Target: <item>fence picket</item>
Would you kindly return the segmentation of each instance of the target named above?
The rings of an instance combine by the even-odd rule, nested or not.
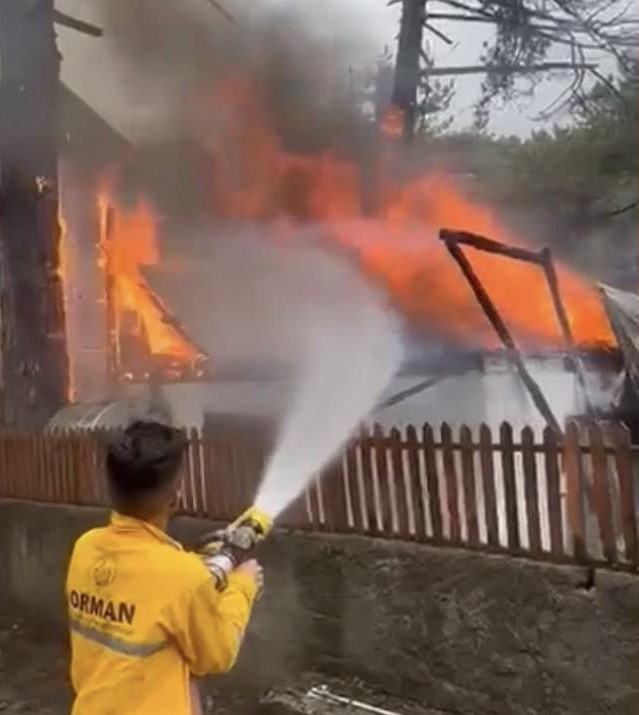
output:
[[[563,467],[566,474],[567,496],[567,509],[572,545],[573,556],[578,563],[586,561],[588,555],[585,538],[585,528],[583,483],[580,459],[580,440],[578,427],[574,422],[570,422],[567,426],[564,437],[563,452]]]
[[[382,533],[389,535],[393,534],[392,500],[391,495],[390,474],[388,469],[387,454],[387,442],[381,425],[376,424],[373,431],[377,476],[377,491],[379,498],[378,505]]]
[[[625,559],[634,565],[639,565],[639,556],[637,526],[637,518],[635,510],[635,495],[632,459],[630,449],[630,432],[624,425],[614,425],[608,429],[615,449],[615,464],[619,481],[619,490],[621,526],[624,537]]]
[[[364,509],[367,519],[369,533],[379,533],[377,523],[377,514],[375,500],[374,480],[372,466],[372,460],[375,454],[371,435],[367,427],[362,427],[360,434],[360,443],[361,457],[362,479],[361,485],[363,490],[362,495]]]
[[[404,472],[404,465],[402,447],[401,432],[396,428],[392,428],[390,435],[390,446],[392,465],[392,469],[395,491],[395,497],[397,510],[398,532],[400,538],[407,539],[411,537],[409,518],[409,510],[412,505],[408,500],[408,493],[406,487],[406,476]]]
[[[39,493],[35,465],[32,460],[33,454],[32,441],[26,433],[22,433],[20,436],[20,448],[22,468],[24,472],[28,475],[28,482],[31,493]],[[39,498],[42,499],[42,495],[38,494]]]
[[[221,499],[221,494],[223,491],[223,475],[220,470],[220,466],[217,461],[215,447],[210,433],[202,432],[202,439],[203,467],[203,478],[206,484],[207,497],[206,502],[206,517],[214,521],[225,521],[227,514]]]
[[[616,560],[616,543],[613,526],[611,503],[608,475],[607,460],[602,429],[599,424],[591,424],[588,429],[588,433],[593,471],[595,508],[604,555],[607,561],[611,563]]]
[[[65,485],[65,481],[60,456],[61,430],[56,428],[51,433],[52,477],[58,496],[58,500],[63,501],[67,501],[68,497]]]
[[[503,422],[500,427],[500,434],[502,469],[504,488],[504,493],[508,546],[513,553],[519,553],[521,549],[518,508],[515,475],[513,429],[509,423]]]
[[[348,524],[354,532],[363,532],[365,528],[362,510],[362,505],[360,501],[360,486],[358,476],[357,448],[355,442],[351,441],[346,450],[346,467],[347,471],[346,478],[346,482],[351,508],[352,524]]]
[[[308,528],[307,504],[306,499],[306,491],[300,495],[290,504],[286,507],[277,521],[280,526],[291,529],[304,529]]]
[[[490,428],[485,424],[480,425],[480,459],[482,478],[487,536],[488,544],[492,547],[496,548],[500,546],[499,535],[499,527],[497,507],[495,477],[492,435]]]
[[[326,527],[329,531],[336,533],[345,533],[348,529],[348,519],[346,507],[345,489],[343,469],[343,463],[341,457],[333,460],[329,466],[324,470],[321,480],[322,488],[324,499]]]
[[[13,495],[13,488],[11,475],[9,469],[9,465],[6,453],[6,435],[0,432],[0,496],[11,498]]]
[[[427,488],[428,488],[428,497],[433,535],[433,540],[436,544],[444,541],[442,507],[435,454],[435,445],[434,432],[430,425],[424,425],[423,430],[423,441]]]
[[[107,442],[115,437],[116,431],[114,430],[101,429],[94,432],[94,457],[96,460],[96,470],[94,486],[99,505],[104,505],[108,503],[108,488],[106,476],[105,463],[105,455]]]
[[[18,472],[18,466],[16,458],[15,445],[15,434],[12,432],[7,432],[6,437],[6,448],[5,446],[7,461],[11,477],[12,487],[12,496],[18,499],[22,497],[21,481]]]
[[[194,502],[194,510],[196,515],[201,517],[205,515],[206,511],[206,490],[203,477],[202,468],[202,456],[201,451],[202,447],[202,443],[199,431],[195,428],[192,428],[189,434],[189,454],[191,465],[190,471],[192,482],[192,490]]]
[[[452,429],[447,423],[443,423],[440,430],[442,446],[442,454],[447,497],[447,505],[450,522],[450,542],[456,545],[461,544],[461,534],[457,478],[453,449],[453,442]]]
[[[560,559],[564,556],[563,533],[563,519],[561,503],[559,461],[560,451],[558,441],[554,431],[548,427],[543,431],[544,457],[544,462],[547,484],[548,515],[550,532],[550,540],[551,552],[554,557]]]
[[[464,499],[469,545],[474,546],[479,546],[479,527],[475,476],[474,461],[474,447],[472,437],[472,433],[469,427],[465,425],[460,428],[460,437]]]
[[[415,538],[418,540],[424,540],[427,535],[426,530],[425,517],[427,506],[427,501],[422,482],[419,455],[420,448],[415,427],[411,425],[406,429],[406,441],[408,461],[408,488],[410,489],[415,529]]]
[[[534,556],[539,556],[542,552],[538,484],[538,479],[534,446],[534,434],[531,427],[525,427],[521,433],[522,456],[524,475],[524,487],[528,527],[529,549]]]

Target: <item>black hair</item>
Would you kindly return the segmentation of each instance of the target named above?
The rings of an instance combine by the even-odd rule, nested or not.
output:
[[[182,462],[187,443],[184,433],[178,429],[153,421],[135,421],[124,430],[109,440],[107,447],[106,466],[111,495],[116,503],[133,504],[144,498],[157,493],[175,479]]]

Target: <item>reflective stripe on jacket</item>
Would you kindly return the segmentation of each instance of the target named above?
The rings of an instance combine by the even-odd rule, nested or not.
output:
[[[163,532],[147,523],[113,513],[109,526],[87,532],[75,544],[68,571],[66,591],[71,633],[71,678],[76,697],[71,715],[189,715],[192,704],[190,677],[227,672],[235,663],[256,593],[256,587],[250,577],[237,573],[231,574],[227,589],[221,593],[216,592],[211,576],[199,557],[187,552]]]

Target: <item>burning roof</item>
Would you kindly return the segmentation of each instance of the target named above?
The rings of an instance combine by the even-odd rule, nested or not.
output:
[[[398,172],[392,153],[382,155],[377,176],[377,198],[374,216],[362,210],[366,202],[359,163],[328,152],[301,154],[285,150],[269,120],[267,105],[258,88],[245,78],[231,77],[219,83],[210,106],[214,118],[203,155],[210,164],[204,195],[209,197],[208,218],[211,234],[224,222],[246,222],[268,228],[267,234],[277,241],[297,241],[304,226],[312,226],[330,245],[355,257],[362,271],[381,286],[412,327],[464,347],[492,349],[498,345],[493,330],[437,235],[443,225],[487,235],[518,247],[527,243],[509,232],[490,208],[469,200],[450,177],[433,171],[406,178]],[[160,373],[164,379],[200,379],[209,377],[210,357],[192,339],[149,284],[148,271],[161,263],[159,237],[162,221],[153,203],[142,195],[131,205],[122,203],[112,182],[106,182],[100,197],[102,266],[106,274],[112,373],[132,380]],[[535,267],[470,250],[474,269],[522,349],[564,349],[563,337],[544,276]],[[575,271],[562,264],[557,266],[558,282],[577,346],[611,346],[615,341],[597,291]],[[188,273],[178,278],[188,286]]]

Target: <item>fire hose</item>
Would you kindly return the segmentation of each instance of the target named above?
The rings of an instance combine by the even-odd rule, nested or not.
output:
[[[225,528],[206,534],[198,540],[193,549],[203,560],[214,579],[218,591],[222,591],[227,587],[229,574],[245,561],[251,558],[255,548],[272,531],[273,521],[271,517],[255,507],[251,507],[233,522]]]

